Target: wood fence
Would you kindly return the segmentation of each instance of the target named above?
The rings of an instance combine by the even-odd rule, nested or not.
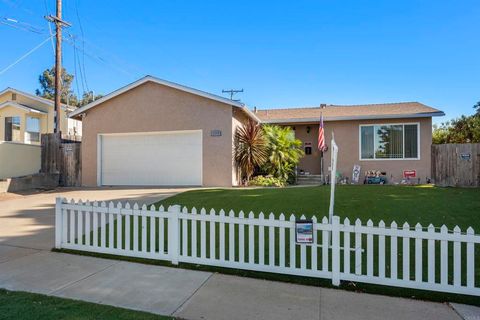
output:
[[[436,144],[432,145],[432,150],[431,155],[432,159],[431,163],[432,167],[432,177],[436,185],[441,186],[480,187],[480,143],[473,143],[471,144]]]
[[[406,223],[399,227],[394,221],[387,227],[382,220],[376,227],[370,219],[365,225],[358,219],[352,224],[346,217],[341,224],[339,216],[335,216],[330,224],[325,216],[320,222],[316,217],[312,217],[313,243],[308,244],[296,242],[296,219],[294,215],[287,217],[282,214],[277,217],[271,214],[266,218],[262,212],[258,215],[220,211],[211,211],[182,208],[177,205],[166,209],[118,203],[78,202],[57,198],[55,221],[55,247],[61,248],[170,261],[174,264],[181,262],[247,270],[331,279],[334,285],[339,285],[342,280],[480,296],[480,238],[470,226],[463,234],[458,226],[451,231],[445,226],[436,229],[432,224],[425,228],[419,224],[411,227]]]
[[[58,173],[60,186],[81,186],[81,143],[79,142],[62,139],[60,133],[53,133],[51,134],[43,134],[41,138],[41,144],[42,148],[41,157],[41,173]]]

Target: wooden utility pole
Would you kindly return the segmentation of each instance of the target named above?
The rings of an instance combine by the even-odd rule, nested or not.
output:
[[[55,109],[54,130],[55,133],[60,132],[60,128],[61,119],[60,115],[61,111],[61,103],[62,81],[62,28],[66,26],[71,26],[71,24],[67,22],[62,20],[62,0],[56,0],[56,16],[48,15],[50,16],[44,17],[49,21],[55,23],[56,37],[55,64],[55,90],[54,105]]]
[[[230,95],[230,100],[234,101],[240,101],[239,99],[235,100],[233,98],[233,96],[237,93],[242,93],[244,92],[243,88],[239,90],[235,89],[226,90],[222,90],[222,93],[229,93]]]
[[[54,101],[55,111],[55,121],[54,132],[61,132],[60,122],[61,106],[62,76],[61,72],[62,70],[62,26],[59,22],[55,23],[56,27],[56,39],[55,62],[55,97]],[[62,0],[56,0],[56,17],[60,22],[62,18]]]

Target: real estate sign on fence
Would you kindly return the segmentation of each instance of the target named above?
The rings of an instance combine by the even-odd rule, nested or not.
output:
[[[331,224],[326,217],[320,220],[312,216],[313,243],[299,243],[296,239],[296,216],[254,214],[254,213],[196,210],[171,206],[167,209],[118,203],[76,202],[58,198],[56,204],[56,247],[69,249],[170,261],[173,265],[180,262],[275,273],[331,279],[334,285],[339,285],[341,280],[480,296],[480,238],[471,227],[463,232],[456,226],[452,232],[445,227],[398,225],[393,221],[388,227],[382,221],[376,225],[370,220],[365,225],[359,219],[354,222],[334,216]],[[303,215],[300,220],[307,220]]]

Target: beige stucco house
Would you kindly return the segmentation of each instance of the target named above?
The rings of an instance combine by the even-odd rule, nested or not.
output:
[[[70,116],[83,121],[82,151],[82,184],[86,186],[114,185],[231,186],[238,183],[232,156],[233,134],[239,125],[249,118],[259,121],[257,117],[242,104],[222,97],[153,77],[147,76],[100,99],[73,112]]]
[[[52,133],[54,124],[54,105],[53,101],[33,95],[12,88],[8,88],[0,92],[0,179],[15,177],[36,173],[40,170],[40,138],[41,134]],[[77,135],[81,135],[81,122],[67,117],[67,114],[74,109],[63,105],[61,111],[61,130],[63,134]]]
[[[364,172],[373,170],[383,172],[390,183],[400,182],[404,177],[404,171],[415,174],[414,180],[419,179],[421,183],[425,183],[431,175],[431,168],[432,116],[444,116],[443,112],[417,102],[362,105],[323,105],[311,108],[296,108],[261,110],[255,112],[263,123],[291,126],[295,131],[295,136],[303,142],[305,153],[298,166],[299,174],[321,175],[321,153],[317,147],[320,114],[323,114],[326,141],[329,148],[332,132],[340,151],[338,158],[337,172],[351,179],[354,165],[359,165],[361,172],[359,182],[363,182]],[[330,148],[324,154],[324,174],[329,175]]]
[[[407,103],[357,106],[328,106],[313,108],[278,109],[251,111],[241,103],[195,89],[153,77],[147,76],[73,112],[70,117],[83,121],[82,156],[82,184],[86,186],[121,185],[218,186],[230,186],[239,184],[233,159],[233,139],[236,128],[251,119],[259,123],[271,123],[294,127],[296,136],[304,143],[306,154],[299,166],[299,172],[306,174],[320,174],[319,152],[316,148],[320,112],[324,117],[327,142],[334,131],[340,150],[338,171],[350,176],[354,164],[360,164],[363,170],[375,169],[386,172],[399,179],[404,170],[415,170],[423,181],[430,173],[431,116],[443,115],[443,112],[418,103]],[[379,129],[383,132],[383,141],[391,135],[391,142],[380,141],[376,134]]]

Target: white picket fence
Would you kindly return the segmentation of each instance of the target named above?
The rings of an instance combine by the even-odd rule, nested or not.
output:
[[[167,209],[126,204],[78,202],[58,198],[56,204],[56,248],[61,248],[170,261],[173,265],[181,262],[231,268],[331,279],[335,286],[342,280],[480,296],[480,270],[475,268],[475,261],[480,267],[480,238],[471,227],[464,234],[457,226],[451,233],[444,225],[438,230],[431,225],[425,228],[418,224],[412,229],[406,222],[400,229],[394,221],[388,228],[382,221],[376,227],[370,219],[365,226],[358,219],[353,225],[347,217],[341,224],[338,216],[334,216],[332,225],[326,217],[320,222],[313,216],[314,244],[299,244],[295,242],[295,218],[292,214],[288,219],[282,214],[277,218],[272,214],[265,218],[262,212],[256,218],[252,212],[247,215],[240,211],[237,216],[232,210],[227,214],[223,211],[188,210],[179,206],[171,206]]]

